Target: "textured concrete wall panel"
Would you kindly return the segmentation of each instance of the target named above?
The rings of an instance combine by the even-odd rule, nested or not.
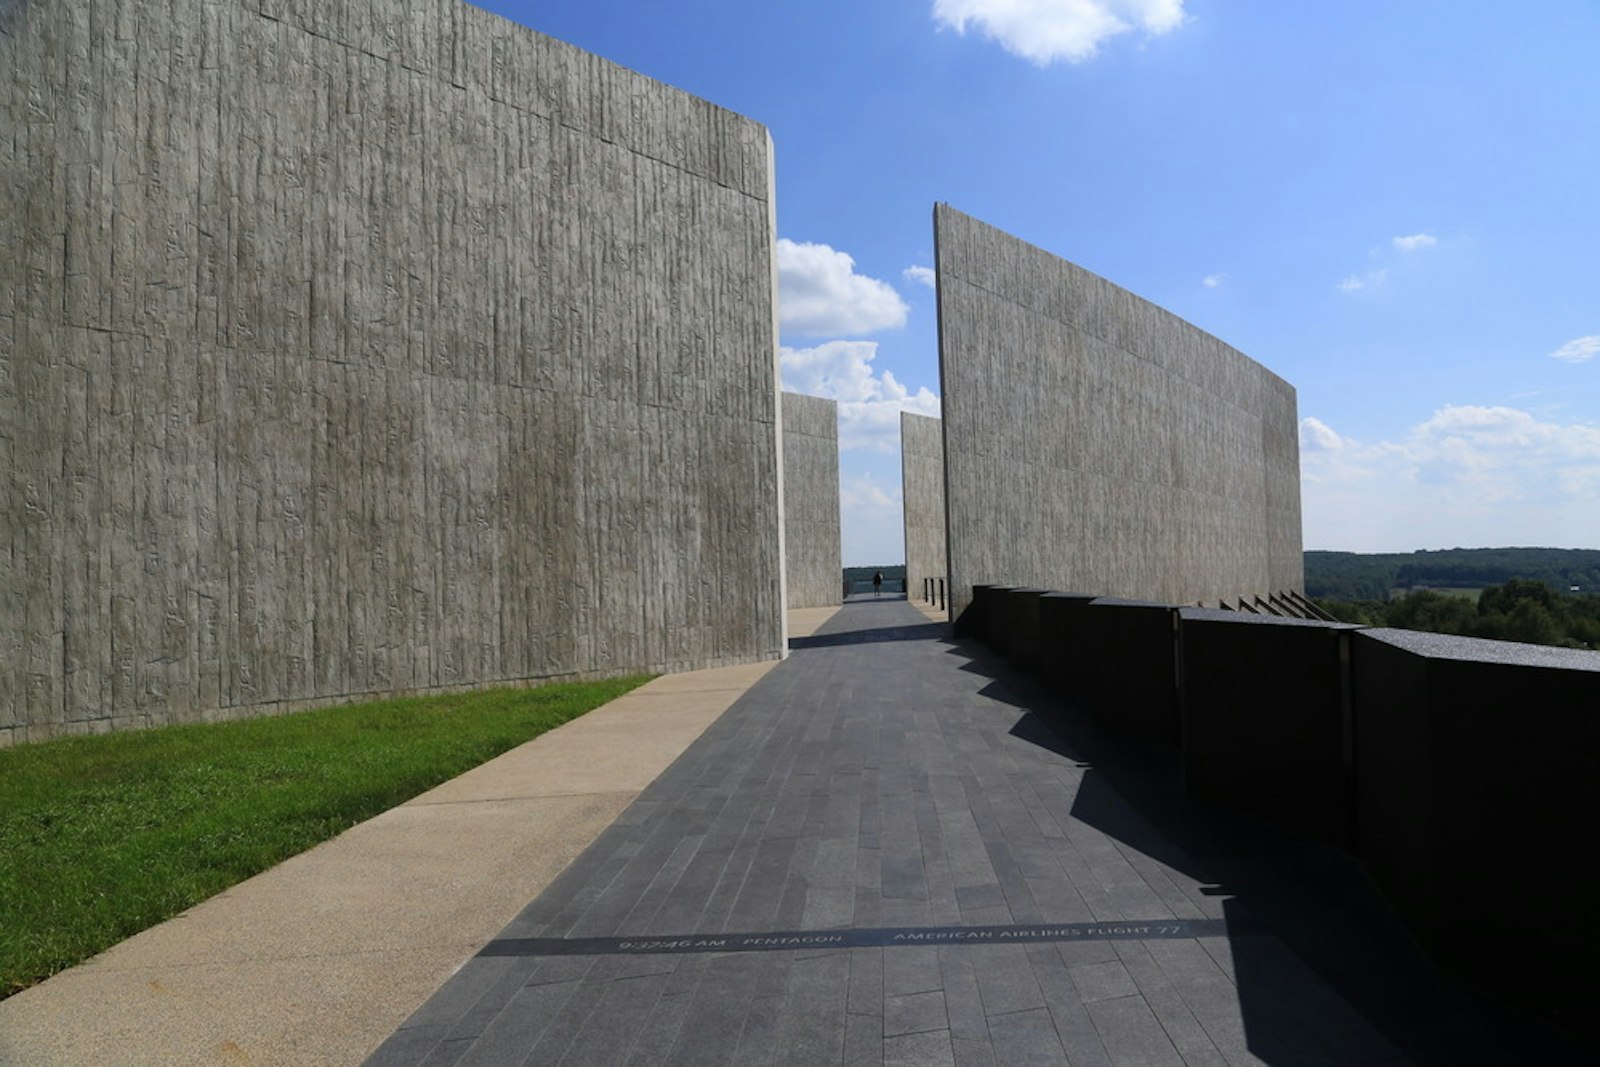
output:
[[[1296,404],[1294,388],[1242,354],[1169,313],[1078,267],[940,204],[935,210],[952,610],[959,615],[974,583],[999,583],[1183,603],[1302,587]]]
[[[785,536],[788,606],[794,608],[827,606],[841,603],[842,587],[838,421],[836,401],[786,392],[782,393]]]
[[[628,669],[684,669],[782,654],[768,138],[760,125],[455,0],[32,0],[0,4],[0,354],[0,740],[243,713],[358,695]]]
[[[902,487],[907,591],[911,597],[921,597],[924,579],[946,577],[946,552],[945,477],[942,428],[940,419],[901,412]]]

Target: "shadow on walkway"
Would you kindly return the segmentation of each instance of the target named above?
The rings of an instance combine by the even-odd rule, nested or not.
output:
[[[619,1064],[837,1062],[1191,1064],[1594,1063],[1594,1056],[1442,976],[1423,959],[1350,857],[1186,798],[1177,755],[1109,742],[1071,702],[1056,699],[905,604],[886,600],[841,610],[741,697],[496,938],[395,1032],[369,1062],[394,1067],[436,1062]]]
[[[948,629],[947,624],[930,622],[925,624],[877,628],[790,638],[789,645],[791,650],[889,642],[930,640],[943,637]]]
[[[1285,1043],[1278,1035],[1310,1026],[1326,1038],[1329,1063],[1389,1063],[1396,1047],[1412,1062],[1427,1064],[1504,1064],[1597,1062],[1595,1048],[1580,1046],[1542,1023],[1443,974],[1421,954],[1398,919],[1351,855],[1186,796],[1179,754],[1101,736],[1087,715],[969,641],[952,642],[950,652],[970,657],[962,669],[994,679],[981,693],[1027,711],[1010,733],[1088,768],[1074,800],[1071,815],[1126,845],[1205,884],[1205,894],[1222,898],[1240,1004],[1251,1053],[1270,1063],[1301,1062],[1304,1052]],[[1284,980],[1301,970],[1293,957],[1310,969],[1306,982]],[[1352,1028],[1348,1017],[1352,1008],[1368,1025]],[[1275,936],[1250,936],[1259,929]]]

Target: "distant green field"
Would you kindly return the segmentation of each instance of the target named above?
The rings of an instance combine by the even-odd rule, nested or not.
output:
[[[1427,591],[1449,596],[1460,597],[1476,602],[1485,587],[1444,587],[1427,587]],[[1408,589],[1393,589],[1389,591],[1389,599],[1396,599],[1404,596],[1414,590]]]

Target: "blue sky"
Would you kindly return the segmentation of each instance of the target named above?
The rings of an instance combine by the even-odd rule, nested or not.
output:
[[[765,123],[775,139],[785,387],[841,399],[841,475],[846,565],[900,561],[898,411],[938,412],[935,294],[919,270],[932,265],[931,205],[943,200],[1162,305],[1262,362],[1299,389],[1305,547],[1374,551],[1489,545],[1600,547],[1600,5],[1591,0],[1287,3],[1262,0],[721,0],[492,1],[482,6]]]

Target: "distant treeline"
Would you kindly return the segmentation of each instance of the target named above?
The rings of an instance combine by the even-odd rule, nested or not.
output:
[[[1352,601],[1384,601],[1395,595],[1417,589],[1480,589],[1518,579],[1542,582],[1558,593],[1566,593],[1575,585],[1584,593],[1600,591],[1600,550],[1533,548],[1457,549],[1378,554],[1310,550],[1304,554],[1306,590],[1307,596]]]
[[[1600,594],[1565,595],[1554,592],[1548,584],[1539,580],[1515,579],[1485,588],[1476,596],[1418,590],[1393,599],[1351,600],[1317,597],[1318,605],[1342,622],[1583,649],[1600,649]]]

